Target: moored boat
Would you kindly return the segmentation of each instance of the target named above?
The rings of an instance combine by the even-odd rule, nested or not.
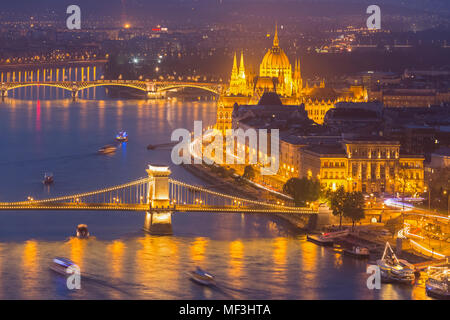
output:
[[[196,270],[190,272],[190,279],[193,281],[202,285],[208,286],[212,286],[216,284],[215,281],[214,276],[205,271],[198,267],[197,266]]]
[[[72,266],[76,266],[74,262],[73,262],[69,259],[61,257],[57,257],[53,259],[51,264],[50,265],[50,269],[58,273],[63,275],[67,275],[67,269],[71,267]]]
[[[344,249],[343,252],[346,256],[347,255],[361,259],[364,259],[369,258],[370,254],[370,252],[367,248],[356,246],[355,246],[351,249]]]
[[[98,150],[98,153],[103,154],[108,154],[115,153],[117,149],[115,146],[111,145],[108,145],[104,146]]]
[[[434,268],[433,272],[429,273],[429,277],[425,284],[426,289],[426,293],[428,296],[440,299],[450,299],[450,273],[447,268]]]
[[[377,260],[377,264],[380,269],[381,279],[385,282],[395,282],[412,284],[415,280],[414,269],[411,268],[411,264],[404,260],[403,260],[403,264],[396,256],[388,242],[386,242],[385,250],[381,259]]]
[[[320,235],[307,235],[307,240],[314,243],[324,246],[332,246],[334,242],[334,239],[341,237],[346,236],[349,234],[349,230],[347,228],[346,230],[342,230],[334,232],[329,232],[323,233]]]
[[[77,226],[76,233],[77,237],[81,239],[84,239],[89,238],[90,235],[86,224],[80,224]]]
[[[322,236],[324,235],[316,235],[318,236],[312,235],[307,235],[307,240],[316,244],[323,246],[333,246],[334,241],[332,240],[334,239],[327,238]]]

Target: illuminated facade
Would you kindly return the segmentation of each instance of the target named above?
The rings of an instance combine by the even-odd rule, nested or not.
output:
[[[251,87],[248,80],[246,76],[243,53],[241,53],[240,63],[239,70],[237,66],[236,53],[234,56],[233,67],[230,81],[229,90],[229,94],[233,96],[251,96]]]
[[[364,139],[355,140],[344,140],[341,146],[311,146],[301,150],[302,176],[319,179],[323,188],[335,190],[342,185],[346,191],[360,191],[365,193],[380,192],[413,194],[424,192],[424,177],[423,156],[400,156],[400,144],[395,141]]]

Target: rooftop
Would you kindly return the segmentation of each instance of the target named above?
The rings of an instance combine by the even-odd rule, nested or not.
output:
[[[304,150],[317,154],[321,156],[340,156],[345,157],[346,153],[342,146],[337,144],[338,145],[313,145],[309,146],[306,148]]]
[[[444,156],[450,156],[450,147],[442,147],[437,150],[433,152],[433,155]]]
[[[260,99],[258,103],[259,106],[263,105],[266,106],[282,106],[282,103],[277,93],[273,92],[264,92]]]

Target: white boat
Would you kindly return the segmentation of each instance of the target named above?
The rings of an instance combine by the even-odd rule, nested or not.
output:
[[[68,275],[67,270],[69,268],[74,265],[76,264],[69,259],[60,257],[56,257],[56,259],[55,257],[50,265],[50,269],[60,274],[65,276]]]
[[[440,299],[450,299],[450,273],[448,268],[433,268],[428,271],[429,276],[425,284],[426,288],[426,292],[428,296]]]
[[[197,266],[196,270],[190,272],[190,279],[193,281],[202,285],[209,286],[213,286],[216,284],[215,281],[214,276],[205,271],[198,267]]]
[[[320,245],[325,246],[332,246],[334,242],[334,239],[341,237],[346,236],[349,234],[349,230],[347,229],[345,230],[344,230],[333,232],[322,233],[322,234],[317,236],[313,235],[307,235],[307,240]]]
[[[381,259],[377,260],[377,265],[379,266],[382,280],[386,282],[394,282],[407,283],[411,284],[415,281],[414,267],[405,260],[399,260],[396,256],[389,243],[390,242],[386,242],[385,250]]]
[[[352,249],[344,249],[343,252],[346,256],[347,255],[361,259],[369,258],[370,254],[369,249],[364,247],[355,246],[354,245]]]

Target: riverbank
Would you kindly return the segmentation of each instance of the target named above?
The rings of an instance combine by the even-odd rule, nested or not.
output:
[[[270,191],[264,191],[241,179],[238,184],[236,177],[229,174],[225,168],[221,171],[225,176],[213,172],[212,168],[202,164],[196,165],[181,165],[192,174],[211,184],[209,188],[213,189],[237,196],[255,200],[266,199],[272,199],[284,200],[274,194],[269,195]],[[339,239],[336,243],[341,246],[346,247],[359,246],[368,248],[376,258],[380,258],[383,252],[386,242],[390,242],[393,247],[396,247],[396,238],[391,234],[387,234],[384,223],[369,223],[355,226],[355,231],[345,238]],[[296,229],[302,232],[313,233],[317,233],[314,229],[315,219],[301,215],[297,215],[275,214],[275,216],[287,222]],[[405,246],[398,256],[413,263],[419,263],[432,259],[415,251],[409,246]],[[346,225],[350,228],[352,226]]]
[[[341,238],[336,241],[337,244],[343,247],[350,248],[354,246],[365,247],[369,249],[371,253],[371,257],[373,256],[378,259],[382,256],[386,243],[389,242],[391,246],[396,249],[396,253],[399,258],[404,259],[412,263],[420,263],[426,261],[432,260],[432,258],[421,254],[413,250],[406,240],[402,242],[402,247],[399,251],[397,248],[397,238],[384,233],[384,224],[375,224],[377,225],[361,226],[355,227],[355,230],[345,237]]]
[[[270,191],[261,189],[249,183],[244,180],[231,177],[231,175],[226,177],[213,173],[209,167],[201,164],[188,165],[182,164],[183,167],[192,174],[211,184],[209,188],[214,189],[218,191],[222,191],[235,196],[248,198],[254,200],[258,200],[265,199],[274,203],[278,201],[282,202],[287,201],[275,193],[271,193]],[[314,222],[312,217],[301,215],[273,214],[275,216],[283,220],[299,231],[304,232],[311,232],[314,228]]]

